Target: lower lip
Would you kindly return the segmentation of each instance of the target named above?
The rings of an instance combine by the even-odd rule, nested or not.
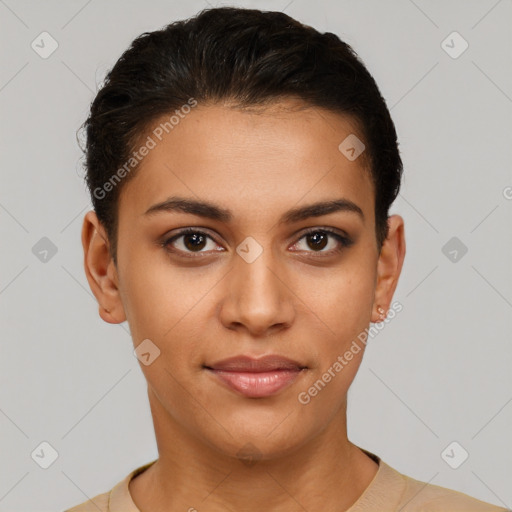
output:
[[[216,370],[209,370],[230,388],[240,393],[245,396],[253,398],[258,398],[271,396],[282,390],[293,382],[302,371],[301,370],[280,370],[265,372],[240,372]]]

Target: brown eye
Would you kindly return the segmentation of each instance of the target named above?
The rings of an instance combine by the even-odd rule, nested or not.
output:
[[[315,250],[322,250],[327,245],[328,241],[328,234],[321,232],[314,232],[316,233],[306,235],[306,239],[308,242],[309,247]]]
[[[323,229],[315,228],[304,234],[294,246],[300,246],[300,241],[305,240],[305,250],[298,247],[298,251],[304,250],[307,252],[329,255],[340,252],[345,248],[349,247],[353,244],[352,240],[329,229]],[[327,246],[331,246],[328,250],[324,250]]]
[[[210,242],[209,250],[219,251],[218,246],[212,238],[212,237],[205,233],[192,228],[188,228],[165,240],[162,245],[168,252],[181,253],[186,256],[194,253],[199,254],[209,252],[204,250]]]
[[[193,228],[187,228],[169,238],[162,242],[162,246],[169,252],[187,257],[206,256],[213,251],[223,251],[224,249],[218,245],[212,237],[206,233]],[[302,251],[327,256],[340,252],[345,248],[350,247],[354,242],[350,239],[329,229],[323,229],[315,228],[305,233],[293,247],[297,247],[292,251]],[[304,241],[305,247],[301,248],[300,245]]]
[[[183,235],[183,243],[186,248],[191,251],[200,250],[205,247],[206,241],[206,237],[199,233],[189,234]]]

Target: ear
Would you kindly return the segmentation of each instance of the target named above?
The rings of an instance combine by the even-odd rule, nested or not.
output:
[[[82,243],[84,251],[84,264],[86,276],[90,287],[99,304],[99,315],[106,322],[115,324],[123,322],[126,318],[119,291],[117,269],[110,254],[108,240],[105,229],[99,221],[94,211],[89,211],[84,218],[82,230]]]
[[[398,215],[393,215],[388,218],[388,224],[389,228],[388,235],[382,246],[378,262],[375,293],[371,321],[375,323],[383,321],[389,309],[391,301],[395,291],[401,271],[406,251],[404,224],[403,218]],[[379,306],[383,308],[385,313],[381,314],[382,310],[378,311]]]

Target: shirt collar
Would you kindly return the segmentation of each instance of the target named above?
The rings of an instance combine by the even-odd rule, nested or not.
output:
[[[147,469],[150,466],[155,463],[158,459],[156,459],[136,469],[129,474],[111,490],[109,498],[109,505],[108,512],[140,512],[133,501],[129,491],[129,486],[130,480]]]
[[[375,461],[379,467],[374,477],[363,493],[358,499],[346,512],[366,512],[370,510],[395,510],[398,506],[405,489],[405,482],[400,473],[395,470],[383,461],[376,455],[366,450],[360,448],[363,452]],[[108,512],[140,512],[133,501],[129,491],[129,486],[130,480],[147,469],[159,459],[156,459],[134,470],[129,474],[110,491]]]

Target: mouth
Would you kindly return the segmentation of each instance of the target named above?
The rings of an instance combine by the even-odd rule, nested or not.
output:
[[[249,398],[261,398],[275,395],[290,385],[308,368],[293,360],[275,355],[270,355],[259,358],[244,356],[234,357],[203,367],[208,371],[223,385],[229,389]]]

